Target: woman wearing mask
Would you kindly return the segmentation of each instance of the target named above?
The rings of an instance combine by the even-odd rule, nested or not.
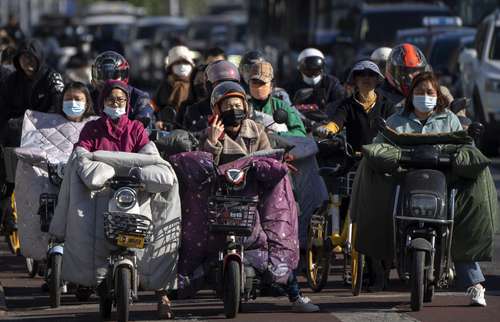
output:
[[[72,82],[65,86],[63,93],[63,98],[61,114],[67,119],[72,122],[80,122],[90,116],[94,115],[91,96],[89,91],[87,87],[83,83],[79,82]]]
[[[88,122],[82,130],[78,143],[76,145],[84,148],[90,152],[101,150],[111,151],[130,152],[136,153],[149,142],[148,134],[141,122],[134,120],[130,120],[127,115],[129,107],[129,89],[128,85],[120,81],[114,80],[106,82],[100,96],[99,104],[104,115],[96,120]]]
[[[185,111],[185,107],[191,103],[192,98],[191,91],[191,74],[194,67],[194,63],[191,52],[186,46],[175,46],[169,52],[166,61],[166,76],[159,87],[154,98],[158,111],[156,127],[160,129],[165,129],[166,123],[174,121],[178,124],[182,124],[183,116]],[[169,113],[167,109],[174,109],[177,113],[176,120],[172,120],[168,118]]]
[[[415,77],[410,88],[409,94],[405,102],[405,108],[399,113],[393,115],[387,121],[387,125],[399,133],[445,133],[459,131],[463,129],[457,116],[447,108],[449,103],[445,95],[442,94],[438,81],[432,72],[423,72]],[[486,306],[485,296],[485,289],[481,284],[485,279],[479,266],[476,261],[461,261],[454,263],[459,282],[468,288],[467,293],[470,297],[470,304],[478,306]],[[383,138],[379,136],[376,141],[383,142]],[[461,215],[457,213],[457,219]]]
[[[271,145],[263,127],[252,120],[248,119],[248,105],[244,89],[238,84],[234,82],[224,81],[215,87],[211,96],[211,104],[214,115],[210,126],[207,131],[207,136],[205,141],[202,146],[202,149],[213,154],[216,164],[226,163],[233,160],[260,150],[271,149]]]

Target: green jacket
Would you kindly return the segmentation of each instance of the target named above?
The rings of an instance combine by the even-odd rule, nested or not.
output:
[[[284,109],[288,114],[288,120],[287,122],[288,132],[280,132],[280,135],[306,137],[306,131],[303,123],[297,111],[289,105],[284,101],[271,96],[263,106],[259,106],[259,104],[254,98],[250,99],[250,103],[254,109],[273,116],[273,112],[277,109]]]

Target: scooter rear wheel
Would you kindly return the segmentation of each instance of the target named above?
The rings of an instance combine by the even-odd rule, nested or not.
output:
[[[233,318],[238,314],[241,298],[241,278],[240,265],[237,261],[233,260],[229,260],[226,265],[224,273],[224,295],[223,293],[224,311],[226,318]]]
[[[131,272],[129,268],[124,266],[117,268],[116,277],[116,288],[115,292],[116,296],[116,305],[118,317],[118,322],[128,322],[129,320],[130,299],[131,283]]]
[[[50,301],[51,307],[55,308],[60,306],[61,302],[61,285],[62,285],[61,281],[62,259],[62,254],[51,254],[51,261],[49,285],[49,291]]]

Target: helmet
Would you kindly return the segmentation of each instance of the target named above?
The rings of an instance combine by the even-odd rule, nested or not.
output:
[[[387,62],[388,59],[392,50],[391,48],[387,47],[381,47],[374,50],[369,58],[378,64],[380,62]]]
[[[214,84],[217,82],[226,81],[240,82],[240,75],[236,66],[232,63],[228,61],[224,60],[219,60],[221,61],[216,61],[208,65],[206,69],[206,79],[209,83]]]
[[[322,52],[317,49],[313,48],[307,48],[302,51],[299,55],[297,60],[298,66],[299,71],[303,74],[309,77],[319,76],[323,71],[325,64],[325,58]]]
[[[239,67],[239,72],[244,81],[248,84],[249,82],[249,77],[250,69],[252,65],[258,62],[264,61],[265,59],[264,55],[259,51],[255,50],[251,51],[249,51],[244,54],[240,62]]]
[[[211,95],[211,106],[213,111],[224,98],[231,97],[238,97],[242,98],[246,105],[247,104],[246,97],[246,93],[244,89],[239,84],[232,81],[223,81],[214,88]]]
[[[101,83],[107,80],[113,79],[116,80],[120,80],[128,84],[129,74],[129,65],[126,59],[121,55],[113,51],[107,51],[98,55],[94,62],[92,66],[92,80],[98,83]]]
[[[430,69],[430,68],[423,53],[415,46],[411,44],[405,43],[393,48],[386,65],[386,77],[390,84],[406,96],[409,92],[411,83],[414,76],[419,73]]]

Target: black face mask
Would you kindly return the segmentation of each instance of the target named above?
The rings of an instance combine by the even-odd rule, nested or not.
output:
[[[221,113],[221,120],[224,126],[236,126],[240,124],[246,117],[246,113],[242,110],[236,109],[232,109]]]

